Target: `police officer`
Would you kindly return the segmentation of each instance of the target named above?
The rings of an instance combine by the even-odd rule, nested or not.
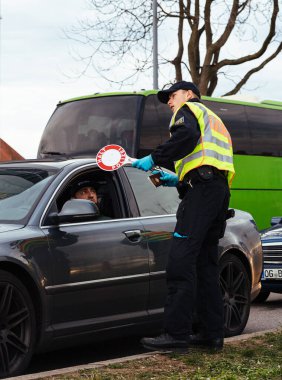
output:
[[[181,200],[177,213],[177,220],[166,270],[168,293],[164,310],[164,333],[154,338],[144,338],[140,341],[146,348],[154,350],[170,350],[194,346],[220,350],[223,346],[224,328],[223,303],[219,280],[218,253],[218,242],[224,233],[230,195],[229,189],[234,173],[232,144],[230,136],[221,119],[208,108],[201,103],[199,89],[191,82],[182,81],[172,85],[169,89],[158,92],[158,99],[163,103],[167,103],[173,112],[169,128],[170,132],[170,139],[163,144],[158,146],[150,155],[136,161],[131,166],[147,171],[152,169],[156,165],[168,167],[174,162],[176,174],[164,173],[160,177],[163,186],[177,186]],[[192,334],[192,322],[195,304],[198,316],[200,329],[198,335]]]

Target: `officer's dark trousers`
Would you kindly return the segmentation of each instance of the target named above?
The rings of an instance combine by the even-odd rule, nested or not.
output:
[[[192,333],[192,321],[195,306],[198,316],[202,334],[207,338],[223,337],[224,333],[223,308],[223,302],[219,282],[218,251],[218,241],[224,234],[226,214],[228,208],[230,195],[227,180],[220,175],[214,175],[212,179],[205,181],[198,179],[190,181],[193,187],[189,186],[186,194],[179,206],[177,213],[177,220],[175,232],[188,237],[182,238],[174,237],[172,246],[167,265],[167,278],[168,294],[165,306],[164,325],[165,331],[177,338],[185,338]]]

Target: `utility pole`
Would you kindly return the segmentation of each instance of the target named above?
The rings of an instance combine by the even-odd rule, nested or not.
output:
[[[158,27],[157,4],[157,0],[153,0],[153,89],[158,89]]]

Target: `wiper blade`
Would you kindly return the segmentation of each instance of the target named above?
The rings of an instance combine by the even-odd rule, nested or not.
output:
[[[68,156],[64,153],[52,151],[44,151],[42,152],[40,153],[42,154],[55,155],[64,156]]]

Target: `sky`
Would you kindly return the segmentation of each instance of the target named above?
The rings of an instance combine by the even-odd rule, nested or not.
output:
[[[85,0],[0,0],[0,10],[1,14],[0,27],[0,137],[26,158],[35,158],[40,138],[48,120],[55,108],[59,100],[100,92],[113,91],[113,87],[97,76],[74,78],[79,69],[78,63],[73,59],[71,42],[65,38],[64,30],[76,24],[78,20],[90,14]],[[250,82],[242,94],[251,95],[261,100],[265,99],[282,100],[281,53],[279,58],[272,62]],[[152,89],[153,78],[149,74],[130,87],[122,88],[126,90]],[[162,46],[161,36],[159,36],[159,45]],[[160,87],[165,83],[159,83]],[[217,91],[223,91],[220,87]]]

